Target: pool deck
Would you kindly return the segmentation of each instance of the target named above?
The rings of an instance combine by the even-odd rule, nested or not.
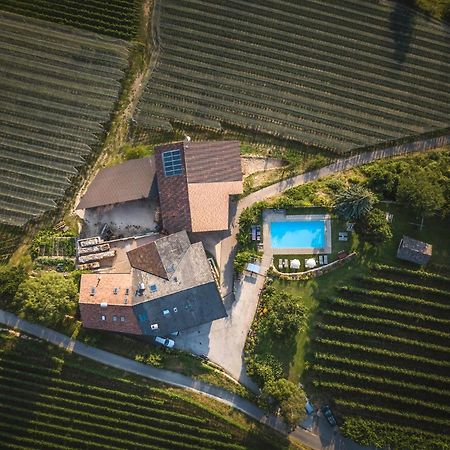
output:
[[[331,232],[331,216],[328,214],[292,215],[288,215],[283,211],[279,211],[270,209],[263,212],[263,232],[264,254],[271,254],[294,255],[299,255],[303,254],[307,255],[316,254],[331,254],[331,248],[332,237]],[[325,221],[325,238],[326,246],[323,248],[272,248],[271,242],[270,227],[271,222],[311,221],[320,221]]]

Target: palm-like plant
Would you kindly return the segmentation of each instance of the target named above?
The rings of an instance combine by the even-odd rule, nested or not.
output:
[[[336,213],[343,218],[347,220],[356,220],[367,213],[373,208],[376,198],[373,192],[362,186],[354,185],[338,193],[335,198],[334,208]]]

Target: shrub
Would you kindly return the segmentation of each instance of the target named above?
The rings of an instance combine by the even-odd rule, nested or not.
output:
[[[288,380],[281,378],[267,382],[264,387],[263,394],[275,400],[275,405],[280,408],[280,412],[286,422],[290,427],[295,428],[299,422],[305,415],[305,409],[306,397],[304,392],[299,386]]]
[[[54,272],[42,272],[37,276],[28,278],[21,283],[15,295],[14,300],[15,308],[28,319],[47,325],[58,325],[62,323],[66,315],[74,313],[77,303],[78,292],[77,287],[72,277],[65,277],[61,274]]]
[[[390,226],[386,218],[385,212],[377,208],[375,208],[370,211],[361,217],[359,219],[355,224],[355,230],[361,238],[363,240],[376,245],[392,238],[393,234]]]
[[[254,258],[258,256],[256,252],[252,251],[244,250],[243,251],[239,251],[236,255],[233,262],[233,266],[236,273],[242,273],[247,263],[248,263]]]
[[[27,274],[23,266],[15,267],[7,265],[5,266],[0,266],[0,308],[10,309],[14,310],[13,307],[12,302],[20,284],[27,278]]]

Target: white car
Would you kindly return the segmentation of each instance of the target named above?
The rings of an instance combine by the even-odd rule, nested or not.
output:
[[[170,339],[157,336],[155,338],[155,342],[162,345],[163,346],[169,348],[173,348],[175,344],[175,342],[174,341]]]

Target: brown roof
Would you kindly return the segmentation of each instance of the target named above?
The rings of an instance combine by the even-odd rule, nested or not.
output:
[[[208,141],[204,142],[185,142],[184,147],[186,170],[188,183],[208,183],[219,182],[242,181],[242,175],[240,155],[240,145],[239,141]]]
[[[159,193],[161,205],[161,213],[164,229],[171,233],[185,229],[192,232],[209,231],[216,231],[228,229],[229,209],[229,195],[239,194],[243,192],[239,141],[209,141],[205,142],[181,142],[155,147],[155,160]],[[182,158],[182,173],[175,176],[165,176],[162,161],[162,152],[179,148]]]
[[[183,143],[173,143],[155,147],[155,162],[157,177],[157,182],[161,208],[161,215],[163,227],[167,232],[172,233],[182,230],[186,230],[190,231],[190,212],[187,186],[186,171],[184,163],[184,154]],[[180,175],[165,177],[161,155],[166,151],[180,149],[182,156],[183,171]]]
[[[191,214],[191,228],[192,232],[200,232],[225,230],[229,228],[229,198],[230,194],[240,194],[243,190],[242,181],[234,181],[232,182],[204,183],[198,183],[188,184],[188,188]]]
[[[77,209],[84,209],[146,198],[150,195],[151,188],[155,177],[155,170],[154,157],[131,160],[118,165],[100,170],[77,205]]]
[[[119,274],[109,273],[101,274],[82,274],[80,286],[80,303],[95,304],[99,304],[105,302],[109,304],[124,305],[131,304],[133,296],[132,279],[131,273],[123,273]]]
[[[140,246],[135,249],[128,252],[127,255],[132,267],[168,280],[172,275],[191,245],[188,237],[186,231],[182,231],[171,235],[163,237],[153,242]]]
[[[86,304],[80,303],[80,310],[81,318],[84,327],[89,328],[102,330],[119,332],[138,335],[142,334],[142,330],[139,326],[138,321],[131,305],[110,305],[103,307],[99,304]],[[102,316],[105,316],[105,320],[102,320]]]

